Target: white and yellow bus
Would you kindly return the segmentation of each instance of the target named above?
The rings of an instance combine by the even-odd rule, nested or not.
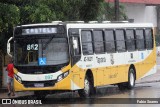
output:
[[[10,42],[13,38],[14,44],[14,50],[13,54],[14,64],[14,87],[16,91],[34,91],[36,95],[44,95],[49,92],[53,91],[71,91],[78,90],[80,97],[88,97],[96,92],[96,87],[112,84],[117,85],[121,89],[125,88],[132,89],[135,85],[135,80],[139,79],[152,74],[156,73],[156,54],[155,39],[152,24],[132,23],[90,23],[76,22],[78,23],[70,22],[56,22],[39,24],[33,24],[17,26],[14,30],[13,37],[8,40],[8,53],[11,57],[10,50]]]

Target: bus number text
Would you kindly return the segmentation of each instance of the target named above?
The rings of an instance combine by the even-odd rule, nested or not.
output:
[[[46,75],[45,78],[45,80],[52,80],[53,79],[53,75]]]
[[[27,46],[27,50],[38,50],[38,44],[28,44]]]
[[[93,57],[84,57],[84,61],[86,62],[89,61],[93,61]]]

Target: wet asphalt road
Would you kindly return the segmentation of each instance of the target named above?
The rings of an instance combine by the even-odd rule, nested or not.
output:
[[[57,94],[49,95],[45,98],[49,99],[49,103],[57,103],[55,104],[51,104],[33,105],[28,105],[26,106],[28,107],[32,106],[49,107],[160,107],[160,86],[160,82],[156,82],[154,83],[150,83],[136,84],[135,88],[131,90],[126,90],[120,91],[117,86],[113,86],[111,85],[101,88],[103,87],[101,87],[97,89],[97,94],[90,99],[79,99],[79,96],[77,92],[72,92]],[[147,103],[142,104],[138,103],[140,104],[136,103],[139,102],[144,99],[146,101],[148,100],[158,102],[159,104],[153,103],[155,104],[145,104]],[[26,99],[33,99],[33,96],[28,96],[26,97],[20,97],[21,100],[21,98]],[[15,107],[19,106],[22,107],[27,105],[19,105],[18,105]],[[129,102],[129,101],[133,101],[134,102]],[[131,103],[133,104],[130,104]]]

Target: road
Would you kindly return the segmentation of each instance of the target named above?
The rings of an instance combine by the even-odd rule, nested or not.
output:
[[[117,86],[114,86],[110,85],[102,88],[102,87],[97,89],[97,94],[90,99],[80,99],[77,92],[72,92],[57,94],[49,95],[45,98],[47,98],[47,103],[52,103],[50,104],[46,104],[42,107],[53,107],[53,102],[54,104],[55,102],[54,107],[152,107],[160,107],[160,82],[152,82],[154,83],[150,83],[136,84],[135,88],[132,90],[126,90],[120,91]],[[21,98],[28,100],[33,99],[32,95],[27,97],[19,97],[19,99],[23,99]],[[147,101],[154,101],[154,104],[147,104],[143,102],[139,102],[142,100]],[[41,106],[43,105],[37,105],[40,106]],[[36,105],[34,105],[34,106],[38,106]],[[142,103],[144,104],[139,104]],[[159,103],[159,104],[155,104],[158,103]],[[44,103],[43,101],[42,103]],[[130,104],[131,103],[133,104]]]
[[[155,82],[153,83],[148,83],[136,84],[135,88],[131,90],[126,90],[128,89],[121,91],[119,90],[117,86],[114,86],[110,85],[105,87],[101,87],[97,89],[97,93],[94,97],[93,95],[92,98],[160,98],[160,82]],[[45,98],[79,98],[79,96],[77,92],[69,92],[67,93],[57,94],[49,95]]]

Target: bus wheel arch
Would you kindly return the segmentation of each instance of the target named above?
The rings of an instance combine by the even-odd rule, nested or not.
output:
[[[136,69],[135,69],[135,66],[132,63],[128,69],[128,74],[127,74],[128,77],[127,78],[128,78],[128,81],[123,83],[119,83],[117,84],[118,85],[118,87],[120,90],[123,90],[127,88],[127,89],[132,89],[134,86],[135,85],[135,80],[136,80]],[[131,78],[130,78],[130,75],[132,75],[133,78],[132,78],[132,82],[130,81]],[[131,74],[131,73],[133,73]],[[133,74],[133,75],[132,74]]]
[[[96,88],[94,86],[94,77],[92,72],[89,68],[86,72],[84,80],[84,88],[80,90],[78,90],[78,92],[81,98],[82,97],[86,97],[86,98],[91,96],[91,95],[95,94],[96,90]]]

